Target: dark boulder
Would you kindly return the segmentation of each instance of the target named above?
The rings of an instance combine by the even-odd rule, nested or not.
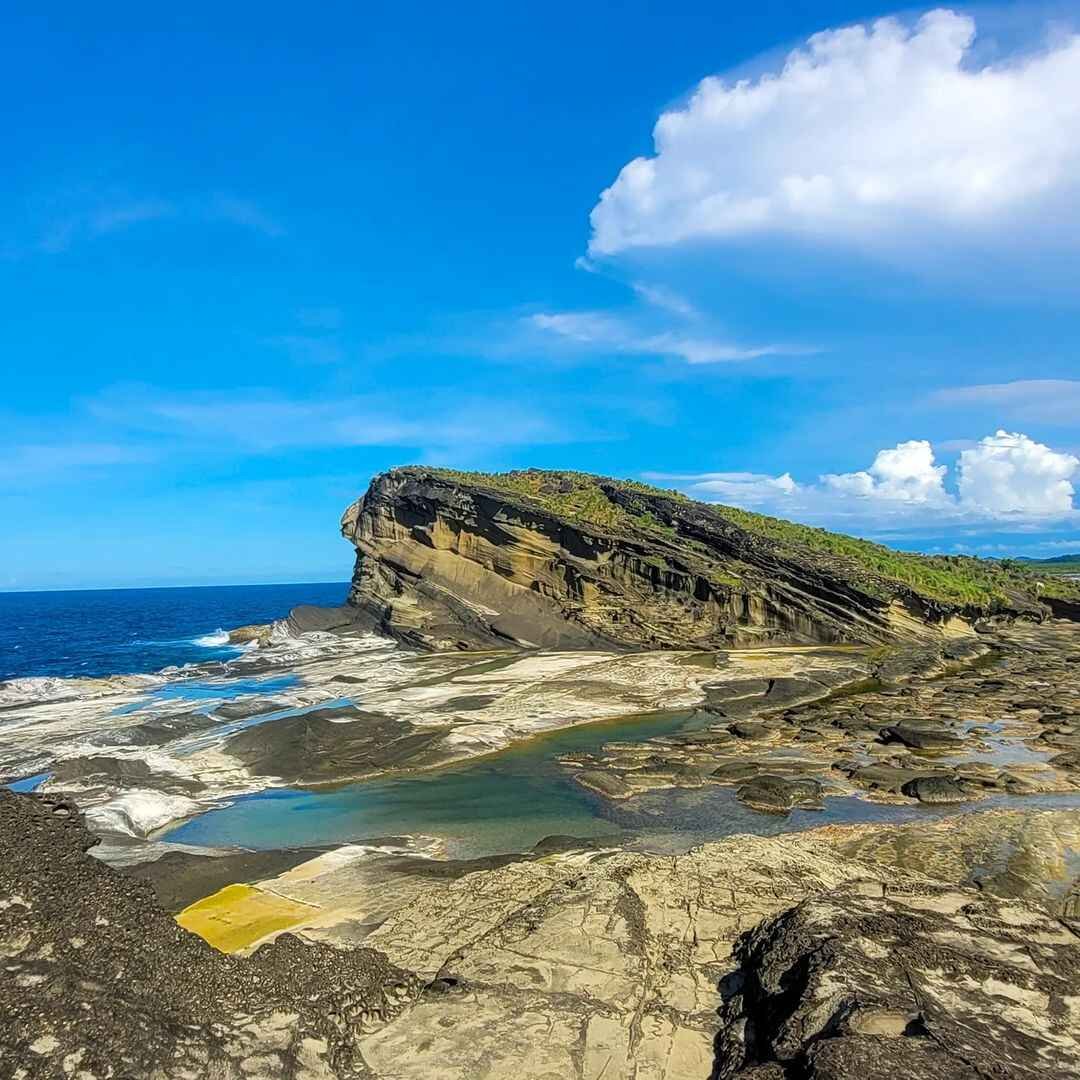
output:
[[[883,742],[899,742],[911,748],[923,750],[950,750],[962,748],[964,743],[961,737],[941,726],[930,723],[921,723],[909,721],[904,721],[881,729],[881,737]]]
[[[738,799],[752,808],[771,813],[786,813],[796,807],[818,809],[822,807],[821,799],[822,785],[813,779],[792,779],[770,774],[762,774],[740,787],[737,792]]]
[[[761,722],[744,720],[732,724],[729,730],[739,738],[747,740],[756,740],[768,737],[769,731],[767,727]]]
[[[901,789],[903,794],[928,804],[950,804],[966,802],[972,797],[967,788],[956,780],[945,776],[923,776],[905,783]]]

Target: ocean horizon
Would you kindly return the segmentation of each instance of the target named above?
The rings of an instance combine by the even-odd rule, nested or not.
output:
[[[241,625],[269,623],[287,616],[292,608],[301,604],[332,606],[345,601],[347,581],[241,585],[152,586],[135,588],[39,590],[0,593],[0,679],[94,677],[157,672],[166,667],[228,659],[242,651],[228,643],[227,631]]]

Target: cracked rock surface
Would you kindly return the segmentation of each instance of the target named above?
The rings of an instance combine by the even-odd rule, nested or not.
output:
[[[1029,905],[928,884],[908,892],[894,885],[887,890],[856,882],[808,900],[762,925],[741,942],[736,953],[741,965],[725,979],[724,1025],[717,1040],[717,1078],[777,1076],[814,1080],[858,1076],[865,1080],[905,1075],[946,1080],[1074,1078],[1080,1059],[1080,1000],[1077,979],[1078,941],[1066,924]]]
[[[222,955],[182,929],[156,905],[150,887],[86,856],[91,838],[70,803],[0,792],[0,837],[9,856],[0,867],[0,942],[5,970],[0,990],[0,1075],[7,1077],[205,1077],[571,1080],[682,1080],[692,1078],[872,1080],[894,1074],[947,1079],[1073,1076],[1080,1051],[1080,941],[1076,923],[1076,812],[971,813],[929,826],[844,826],[773,838],[737,836],[671,858],[612,849],[553,850],[448,877],[371,875],[330,868],[322,881],[299,867],[261,885],[268,890],[292,887],[312,918],[246,957]]]

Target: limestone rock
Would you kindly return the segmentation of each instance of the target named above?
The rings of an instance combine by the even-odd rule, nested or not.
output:
[[[756,809],[774,813],[786,813],[796,807],[822,809],[821,796],[822,784],[810,779],[795,780],[765,773],[738,788],[737,796],[741,801]]]
[[[939,724],[921,722],[913,720],[889,726],[882,730],[882,738],[886,741],[895,741],[916,749],[947,750],[963,747],[963,739]]]
[[[901,789],[903,794],[917,799],[921,802],[931,804],[949,804],[967,802],[971,797],[969,789],[954,779],[944,776],[923,776],[905,783]]]

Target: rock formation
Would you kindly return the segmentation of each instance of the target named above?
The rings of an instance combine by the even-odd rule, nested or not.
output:
[[[296,868],[250,891],[312,908],[307,919],[249,956],[223,955],[182,929],[157,906],[151,888],[86,856],[91,839],[72,804],[0,791],[0,944],[6,968],[0,986],[0,1075],[27,1080],[69,1076],[299,1080],[619,1079],[892,1080],[899,1075],[954,1080],[1073,1078],[1080,1048],[1080,949],[1063,855],[1075,849],[1075,813],[977,814],[928,827],[827,829],[775,839],[739,835],[674,858],[608,850],[540,852],[458,875],[391,871],[384,856],[373,875],[359,874],[341,853]],[[970,888],[974,865],[980,868],[982,891]],[[939,881],[919,872],[932,864]]]
[[[625,798],[662,788],[700,788],[718,784],[734,786],[740,800],[756,809],[777,813],[817,804],[819,796],[865,794],[878,801],[950,805],[993,796],[1080,792],[1080,624],[1055,620],[1040,624],[1016,622],[980,639],[992,641],[994,652],[964,656],[968,641],[949,642],[938,654],[939,663],[892,685],[876,679],[839,682],[839,693],[810,678],[729,680],[706,688],[709,722],[694,729],[635,743],[609,743],[600,751],[565,754],[561,758],[583,786],[608,797]],[[892,649],[890,667],[895,672],[899,654],[910,650]]]
[[[1026,905],[929,885],[911,893],[860,881],[810,899],[764,923],[740,942],[735,954],[741,965],[724,979],[723,1027],[717,1041],[716,1080],[799,1077],[803,1080],[890,1080],[903,1076],[935,1080],[981,1080],[992,1077],[1027,1080],[1075,1075],[1080,1048],[1077,1044],[1075,937],[1062,922]]]
[[[489,476],[410,467],[376,476],[364,497],[345,511],[341,531],[357,548],[357,561],[349,602],[354,619],[411,643],[430,648],[461,648],[511,644],[563,648],[713,648],[760,643],[877,643],[925,639],[970,629],[972,620],[1000,614],[1045,617],[1050,610],[1037,599],[1034,581],[983,562],[929,559],[731,509],[693,502],[674,493],[575,473],[523,472]]]

